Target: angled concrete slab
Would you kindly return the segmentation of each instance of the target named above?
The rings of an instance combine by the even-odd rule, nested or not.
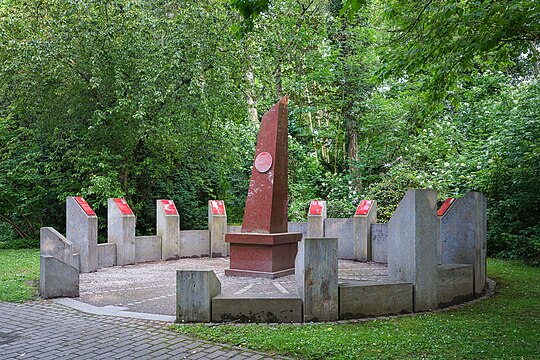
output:
[[[475,295],[480,296],[485,288],[486,280],[486,233],[487,229],[486,210],[486,197],[482,193],[476,192],[469,192],[461,198],[456,199],[443,215],[439,216],[440,226],[440,246],[441,264],[470,264],[474,266],[474,281]]]
[[[116,198],[112,198],[108,200],[108,242],[111,243],[116,244],[117,256],[117,265],[126,265],[136,263],[135,230],[136,218],[125,199]]]
[[[66,239],[72,243],[74,252],[79,253],[80,257],[80,272],[86,273],[96,271],[98,267],[97,240],[98,228],[98,219],[95,213],[86,201],[81,197],[66,197]]]
[[[178,258],[180,255],[180,217],[175,204],[173,200],[165,200],[161,199],[156,201],[156,234],[161,237],[161,259],[165,260]]]
[[[399,204],[388,224],[388,277],[391,282],[401,281],[414,283],[414,312],[434,309],[438,306],[437,297],[437,253],[438,229],[436,215],[436,192],[432,190],[425,190],[409,189]]]

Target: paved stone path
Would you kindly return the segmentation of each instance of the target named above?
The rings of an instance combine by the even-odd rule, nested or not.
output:
[[[9,303],[0,303],[0,359],[89,359],[93,360],[106,359],[251,359],[285,359],[285,358],[193,339],[167,329],[168,323],[164,322],[96,315],[81,312],[51,301],[39,301],[21,304]]]

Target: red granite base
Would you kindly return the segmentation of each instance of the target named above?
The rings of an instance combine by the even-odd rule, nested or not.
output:
[[[232,276],[244,276],[274,278],[289,275],[294,273],[294,265],[299,241],[303,238],[301,233],[258,234],[250,233],[242,233],[238,234],[226,234],[225,241],[230,244],[230,270],[225,270],[225,275]]]

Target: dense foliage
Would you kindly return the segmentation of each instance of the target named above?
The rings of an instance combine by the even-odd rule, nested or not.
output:
[[[12,246],[35,241],[40,226],[64,227],[64,197],[83,195],[104,219],[107,197],[125,196],[138,215],[138,232],[153,232],[155,199],[171,198],[181,207],[181,228],[205,227],[207,201],[213,197],[225,199],[230,222],[241,223],[259,119],[279,97],[289,93],[290,220],[304,219],[310,199],[327,199],[331,216],[350,216],[358,200],[367,197],[379,200],[381,221],[386,221],[408,187],[436,188],[440,200],[476,189],[488,194],[489,253],[540,261],[539,201],[536,181],[540,174],[540,108],[538,7],[534,1],[499,2],[376,0],[213,0],[209,1],[125,0],[108,1],[1,0],[0,11],[0,242]]]

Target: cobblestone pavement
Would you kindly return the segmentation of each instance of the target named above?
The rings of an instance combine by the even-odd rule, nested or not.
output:
[[[155,321],[87,314],[50,301],[40,301],[21,304],[9,303],[0,303],[0,359],[89,359],[93,360],[106,359],[255,359],[285,359],[285,358],[228,346],[216,344],[190,338],[167,329],[168,323]]]

